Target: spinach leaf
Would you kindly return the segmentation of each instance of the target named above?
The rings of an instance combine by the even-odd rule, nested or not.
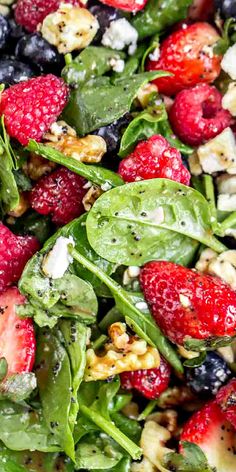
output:
[[[155,72],[147,72],[119,79],[112,83],[108,77],[105,77],[91,81],[81,89],[72,91],[69,102],[63,112],[63,117],[67,123],[74,127],[79,135],[85,135],[103,126],[105,126],[117,120],[130,110],[133,101],[140,87],[144,85],[155,78],[169,75],[168,72],[159,71]]]
[[[165,466],[177,471],[186,472],[213,472],[213,470],[208,463],[206,457],[204,453],[199,446],[193,443],[186,441],[182,441],[182,447],[184,452],[183,454],[173,453],[166,454],[165,458]]]
[[[142,429],[140,424],[135,420],[127,417],[121,413],[119,412],[114,412],[112,413],[111,414],[111,418],[119,429],[127,436],[131,439],[136,443],[139,443],[140,438]]]
[[[95,203],[88,216],[86,223],[88,240],[95,251],[101,256],[111,261],[126,265],[142,265],[148,261],[155,259],[169,260],[183,264],[183,255],[192,251],[192,256],[196,249],[198,241],[218,252],[225,250],[225,246],[216,239],[213,234],[208,203],[200,193],[193,189],[177,182],[166,179],[152,179],[128,184],[119,189],[114,189],[101,196]]]
[[[64,457],[60,454],[56,453],[49,453],[33,452],[27,451],[17,452],[10,450],[3,446],[0,446],[0,454],[1,472],[67,472],[74,472],[74,468],[70,460]]]
[[[68,157],[63,154],[52,147],[40,144],[31,139],[27,147],[27,151],[34,152],[40,155],[49,160],[57,163],[66,167],[77,174],[100,186],[106,183],[112,188],[123,184],[124,183],[122,179],[119,175],[112,171],[103,167],[98,166],[94,165],[85,164],[79,161],[72,157]]]
[[[71,253],[75,260],[76,260],[85,266],[89,270],[97,276],[100,280],[106,284],[114,296],[118,310],[122,313],[126,320],[126,321],[139,336],[147,341],[147,343],[158,348],[162,354],[175,369],[180,372],[184,372],[180,361],[175,351],[169,341],[165,338],[149,313],[145,311],[143,312],[136,307],[137,299],[137,295],[136,296],[130,292],[126,292],[116,281],[112,279],[100,269],[85,258],[75,249],[71,247]],[[140,296],[139,294],[138,299],[140,301]]]
[[[19,402],[29,397],[29,396],[37,386],[36,379],[34,373],[30,372],[30,373],[24,372],[26,373],[12,375],[8,377],[0,383],[0,399],[7,399],[11,400],[15,402]]]
[[[14,165],[13,159],[11,154],[9,150],[9,146],[8,144],[9,138],[5,133],[5,137],[8,141],[6,142],[0,135],[0,202],[2,213],[4,214],[13,209],[18,205],[19,201],[19,194],[15,178],[13,173]]]
[[[163,31],[168,27],[177,22],[185,18],[186,18],[188,8],[191,4],[193,0],[149,0],[144,10],[138,13],[132,20],[132,24],[138,32],[140,39],[150,36]]]
[[[0,431],[0,439],[6,446],[8,448],[14,451],[29,450],[36,450],[44,452],[51,452],[58,451],[61,449],[56,438],[50,432],[47,427],[41,410],[34,410],[26,405],[13,403],[9,401],[4,400],[0,402],[0,422],[1,426]]]
[[[89,46],[82,51],[73,61],[66,65],[62,71],[62,76],[67,83],[75,88],[88,81],[98,76],[101,76],[112,69],[111,62],[112,59],[116,60],[126,58],[124,53],[103,47]]]
[[[123,457],[123,450],[110,438],[106,434],[99,435],[91,434],[83,438],[79,443],[76,452],[76,469],[82,469],[95,470],[100,469],[104,470],[111,469],[119,463]]]
[[[21,217],[17,218],[13,226],[13,232],[22,235],[28,235],[30,234],[36,236],[42,245],[48,238],[51,234],[53,230],[53,226],[51,222],[51,217],[42,215],[33,211],[28,213],[28,212]]]

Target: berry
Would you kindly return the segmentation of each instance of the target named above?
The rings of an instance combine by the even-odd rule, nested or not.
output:
[[[214,12],[214,0],[193,0],[193,1],[189,8],[188,14],[188,18],[195,21],[206,21],[213,18]]]
[[[4,49],[7,45],[10,33],[10,28],[9,23],[5,17],[1,15],[0,16],[0,50]]]
[[[215,5],[216,9],[220,11],[221,15],[224,19],[229,18],[236,18],[236,5],[235,0],[214,0]]]
[[[37,183],[31,192],[30,199],[32,207],[35,210],[39,213],[45,215],[51,215],[53,222],[59,225],[63,225],[66,224],[83,213],[84,209],[82,202],[83,197],[88,190],[83,187],[86,182],[83,178],[64,167],[60,167],[52,173],[41,178]]]
[[[228,421],[234,426],[235,430],[236,430],[236,379],[234,378],[225,386],[220,389],[216,397],[216,400],[218,404],[224,413]]]
[[[216,395],[217,392],[222,385],[225,384],[231,375],[231,372],[227,364],[223,358],[215,352],[207,352],[206,359],[200,367],[186,369],[186,377],[188,386],[193,390],[193,392],[199,395],[207,396]]]
[[[14,18],[10,18],[9,20],[10,32],[10,38],[11,42],[15,44],[15,43],[21,39],[21,37],[25,35],[25,31],[24,31],[23,27],[15,22]]]
[[[111,22],[121,18],[121,14],[120,11],[112,7],[107,6],[97,2],[91,1],[88,4],[88,8],[91,13],[97,20],[99,24],[99,29],[93,41],[94,42],[100,42],[102,38],[102,37],[106,30],[110,25]]]
[[[59,0],[18,0],[16,4],[15,13],[15,19],[17,23],[25,27],[27,31],[32,32],[36,32],[38,24],[41,24],[46,16],[56,11],[59,7],[62,2]],[[68,3],[79,6],[79,0],[65,0],[64,3]]]
[[[67,101],[68,93],[68,87],[62,80],[51,74],[35,78],[15,85],[6,90],[1,94],[0,111],[0,115],[4,114],[6,130],[11,137],[15,138],[23,145],[27,145],[30,138],[39,142],[44,134],[61,113]]]
[[[121,137],[123,129],[128,126],[129,123],[132,119],[132,115],[128,113],[127,112],[124,116],[109,125],[102,127],[91,133],[100,136],[106,141],[107,148],[107,152],[110,153],[114,153],[118,150]]]
[[[169,365],[162,357],[159,368],[150,369],[146,370],[140,370],[120,373],[121,384],[122,388],[129,390],[134,388],[142,394],[146,398],[155,400],[154,399],[158,398],[161,393],[166,390],[169,385],[171,370]]]
[[[0,358],[5,357],[7,361],[8,367],[7,376],[31,371],[34,363],[36,346],[33,322],[31,318],[21,318],[16,315],[16,305],[20,305],[24,303],[25,299],[20,293],[16,287],[12,287],[0,295],[0,309],[1,313],[0,320]]]
[[[206,456],[210,466],[216,471],[223,472],[235,472],[236,468],[236,457],[235,453],[236,439],[235,432],[228,421],[226,419],[224,414],[215,401],[211,401],[205,405],[202,409],[193,414],[184,426],[181,436],[181,440],[190,442],[198,445],[202,449]]]
[[[10,58],[6,58],[0,59],[0,83],[4,83],[6,85],[10,86],[29,79],[36,75],[35,71],[28,65],[12,57]]]
[[[99,0],[106,5],[111,6],[115,8],[123,10],[128,11],[135,13],[138,11],[142,10],[145,6],[148,0]]]
[[[38,68],[42,72],[53,72],[58,71],[59,73],[62,65],[62,56],[58,53],[57,49],[53,46],[38,33],[35,33],[23,36],[19,41],[16,47],[15,54],[19,59],[29,63]]]
[[[140,278],[140,282],[146,299],[151,309],[152,313],[160,328],[169,339],[177,344],[183,345],[186,337],[209,340],[213,337],[234,336],[236,329],[236,292],[218,278],[208,275],[202,274],[174,263],[165,261],[157,261],[148,263],[141,269]]]
[[[160,135],[154,135],[146,141],[142,141],[138,144],[133,152],[127,158],[123,159],[119,166],[119,173],[126,182],[138,181],[143,179],[162,178],[167,178],[181,183],[189,186],[190,178],[190,174],[183,164],[182,161],[180,152],[176,149],[172,147],[166,139]]]
[[[7,227],[0,223],[0,275],[1,273],[0,282],[0,293],[4,291],[8,286],[18,281],[26,263],[39,248],[39,244],[36,238],[31,236],[17,236],[10,231]]]
[[[222,57],[214,53],[213,48],[216,43],[219,39],[219,35],[215,29],[207,23],[199,22],[191,25],[183,24],[183,27],[169,35],[163,42],[160,49],[160,58],[157,60],[149,60],[147,64],[147,70],[163,70],[171,72],[173,76],[156,79],[154,81],[158,87],[159,92],[171,96],[182,90],[193,86],[200,82],[211,83],[216,79],[220,72],[220,65]]]
[[[178,93],[172,106],[169,113],[169,118],[174,131],[180,139],[182,139],[185,143],[196,146],[201,144],[213,138],[220,133],[231,124],[232,119],[230,113],[222,108],[222,97],[219,91],[214,86],[210,86],[207,84],[199,84],[192,88],[184,90]]]

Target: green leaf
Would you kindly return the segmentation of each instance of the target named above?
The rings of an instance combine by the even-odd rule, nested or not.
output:
[[[74,472],[74,468],[71,462],[61,454],[55,453],[47,453],[35,452],[27,451],[17,452],[10,450],[3,446],[0,446],[0,456],[1,472],[67,472]]]
[[[216,350],[217,349],[221,347],[227,346],[231,344],[234,341],[235,337],[224,336],[222,337],[213,337],[203,340],[205,339],[197,339],[191,338],[186,337],[184,340],[184,347],[189,350],[194,351]]]
[[[14,176],[18,189],[20,189],[22,191],[30,191],[32,188],[32,184],[30,179],[21,169],[17,169],[19,170],[13,171]]]
[[[79,135],[85,135],[103,126],[105,126],[117,120],[130,110],[133,101],[140,87],[144,85],[155,78],[169,75],[168,72],[159,71],[155,72],[147,72],[119,79],[112,83],[108,77],[105,77],[91,81],[81,89],[72,91],[69,102],[63,112],[63,117],[67,123],[74,127]]]
[[[175,23],[187,17],[187,9],[191,4],[193,0],[149,0],[144,10],[138,13],[132,20],[132,24],[138,32],[140,39],[162,32],[170,26]]]
[[[33,152],[40,155],[49,160],[57,163],[66,167],[77,174],[80,175],[95,184],[100,186],[104,184],[108,184],[112,188],[121,185],[124,183],[122,179],[119,175],[112,171],[103,167],[92,165],[85,164],[71,157],[66,156],[52,147],[37,143],[36,141],[30,140],[26,150]]]
[[[4,142],[4,139],[0,135],[0,204],[3,214],[4,214],[12,210],[18,205],[19,201],[19,194],[16,182],[13,171],[14,167],[13,159],[8,146],[8,142]],[[7,134],[6,139],[8,140]]]
[[[191,359],[187,359],[183,364],[185,367],[192,368],[198,367],[202,365],[206,358],[206,351],[202,351],[198,356]]]
[[[8,377],[0,383],[0,399],[7,399],[11,400],[15,402],[19,402],[28,398],[35,389],[37,385],[36,380],[35,374],[31,372],[32,373],[28,373],[24,372],[26,373],[12,375]]]
[[[82,51],[70,64],[66,65],[62,71],[62,76],[67,83],[75,88],[79,87],[81,84],[85,83],[89,80],[102,75],[112,70],[111,60],[124,59],[125,55],[124,53],[103,47],[89,46]]]
[[[5,357],[1,357],[0,360],[0,381],[2,381],[5,377],[7,373],[8,367],[7,361]]]
[[[99,469],[106,470],[112,468],[120,462],[123,457],[123,452],[121,448],[113,441],[107,436],[103,435],[99,435],[91,434],[93,435],[88,435],[79,442],[76,452],[76,469],[82,469],[95,470]]]
[[[184,441],[181,443],[184,451],[183,454],[174,453],[170,453],[166,455],[164,459],[164,463],[165,467],[169,467],[172,470],[179,472],[214,472],[208,463],[205,455],[198,445],[190,442]]]
[[[17,218],[15,222],[12,226],[13,232],[17,234],[24,235],[35,235],[42,245],[49,237],[52,232],[53,227],[50,216],[41,215],[35,212],[28,212],[21,217]]]
[[[214,52],[215,54],[224,55],[227,50],[235,41],[235,37],[232,37],[232,35],[235,35],[236,27],[236,23],[235,18],[228,18],[224,23],[223,31],[222,32],[222,36],[217,42],[214,48]]]
[[[204,197],[194,189],[167,179],[154,179],[126,184],[121,189],[117,188],[105,193],[97,200],[89,213],[86,223],[88,240],[94,250],[101,256],[112,262],[127,265],[136,265],[140,266],[149,261],[155,259],[168,260],[185,265],[190,262],[198,246],[198,241],[218,252],[225,250],[225,246],[216,239],[213,235],[208,204]]]

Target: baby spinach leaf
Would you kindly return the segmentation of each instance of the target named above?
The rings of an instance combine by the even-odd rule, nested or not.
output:
[[[11,400],[15,402],[19,402],[29,397],[29,396],[37,386],[35,374],[31,372],[30,373],[24,372],[26,373],[12,375],[8,377],[0,383],[0,399],[7,399]]]
[[[119,79],[112,83],[108,77],[105,77],[91,81],[80,89],[72,91],[69,102],[63,112],[63,117],[70,125],[74,127],[79,135],[85,135],[103,126],[105,126],[117,120],[130,110],[133,101],[136,96],[139,89],[148,82],[158,77],[169,75],[169,72],[160,71],[143,73]]]
[[[10,450],[3,446],[0,446],[0,454],[1,472],[67,472],[74,472],[74,468],[70,460],[66,458],[61,454],[55,453],[47,453],[35,452],[27,451],[17,452]]]
[[[116,60],[125,58],[125,54],[121,52],[110,49],[105,47],[89,46],[82,51],[74,60],[64,67],[62,71],[62,76],[67,83],[75,88],[88,81],[98,76],[101,76],[112,69],[111,63],[112,59]]]
[[[56,438],[52,435],[47,427],[41,410],[34,410],[26,405],[14,403],[4,400],[0,402],[0,422],[1,426],[0,431],[0,439],[6,446],[8,448],[14,451],[29,450],[36,450],[44,452],[51,452],[58,451],[61,449]]]
[[[184,453],[182,454],[174,453],[170,453],[165,456],[165,466],[180,472],[213,472],[213,470],[208,463],[205,455],[201,448],[195,444],[187,441],[183,441],[182,445]]]
[[[85,164],[75,159],[75,158],[66,156],[52,147],[46,145],[40,144],[31,139],[27,147],[27,151],[34,152],[40,155],[49,160],[57,163],[66,167],[77,174],[78,174],[95,184],[100,186],[106,183],[111,187],[115,187],[123,184],[124,183],[122,179],[119,175],[112,171],[103,167],[98,166],[94,165]]]
[[[142,429],[140,424],[135,420],[131,419],[119,412],[115,412],[111,413],[111,418],[119,429],[127,436],[131,439],[136,443],[139,443],[140,438]]]
[[[163,31],[168,27],[177,22],[185,18],[186,18],[188,8],[191,4],[193,0],[149,0],[144,10],[138,13],[132,20],[132,24],[138,32],[140,39],[156,34]]]
[[[198,241],[218,252],[224,251],[225,246],[216,239],[213,234],[208,203],[200,193],[193,189],[177,182],[166,179],[152,179],[128,184],[119,189],[114,189],[101,196],[95,203],[88,216],[86,223],[88,240],[95,251],[101,256],[111,261],[126,265],[142,265],[148,261],[155,259],[169,260],[183,264],[183,254],[192,247],[192,254],[196,250]]]
[[[17,218],[13,226],[13,232],[22,235],[28,235],[30,234],[36,236],[42,245],[49,237],[53,230],[53,226],[51,222],[51,217],[42,215],[33,211],[25,214],[21,217]]]
[[[4,214],[9,211],[14,209],[18,205],[19,201],[19,194],[15,178],[13,172],[14,168],[12,158],[9,152],[6,144],[0,135],[0,202],[2,213]]]
[[[77,447],[76,454],[76,469],[80,469],[95,470],[99,469],[106,470],[112,468],[120,462],[123,457],[123,452],[121,448],[110,438],[106,435],[102,434],[102,435],[91,434],[83,438],[79,443]]]

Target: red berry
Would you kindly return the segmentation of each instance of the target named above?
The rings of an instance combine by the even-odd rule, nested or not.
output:
[[[195,21],[206,21],[213,18],[214,12],[214,0],[193,0],[193,1],[189,8],[188,14],[188,18]]]
[[[127,11],[130,11],[134,13],[144,8],[148,0],[100,0],[102,3],[112,7],[115,8]]]
[[[182,28],[172,33],[162,42],[160,52],[160,58],[157,60],[149,60],[147,64],[147,70],[163,70],[171,72],[173,76],[156,79],[154,81],[158,87],[159,92],[171,96],[184,89],[195,85],[200,82],[211,83],[216,79],[220,72],[220,65],[222,56],[214,54],[213,47],[220,37],[215,29],[207,23],[201,22],[190,25],[184,24]]]
[[[66,224],[83,213],[84,209],[82,202],[83,197],[87,191],[84,187],[86,180],[64,167],[60,167],[52,173],[41,178],[37,183],[31,192],[30,199],[32,207],[35,210],[39,213],[45,215],[51,214],[53,222],[59,225],[63,225]]]
[[[32,370],[34,362],[36,346],[33,322],[31,318],[21,318],[17,316],[15,307],[24,303],[25,299],[20,293],[16,287],[12,287],[0,295],[0,309],[1,313],[0,320],[0,357],[6,357],[8,368],[7,376],[18,373],[28,372]]]
[[[234,336],[236,331],[236,292],[218,278],[208,275],[204,275],[192,270],[171,262],[163,261],[157,261],[148,263],[141,269],[140,282],[146,299],[150,307],[154,317],[161,329],[168,338],[175,343],[182,345],[187,337],[198,339],[208,339],[213,337],[230,336]]]
[[[69,90],[63,80],[51,74],[37,77],[12,86],[4,91],[1,95],[0,108],[0,115],[4,115],[6,128],[8,133],[11,137],[15,138],[23,145],[27,145],[30,138],[39,142],[44,134],[61,113],[66,104],[68,96]]]
[[[143,396],[149,399],[154,399],[158,398],[161,393],[166,390],[169,385],[171,370],[169,365],[162,357],[159,368],[144,370],[131,371],[120,374],[121,384],[122,388],[129,390],[134,389],[138,390]]]
[[[210,86],[207,84],[199,84],[192,88],[184,90],[178,93],[172,106],[169,113],[170,121],[174,131],[181,140],[188,144],[197,146],[213,138],[231,124],[232,120],[230,113],[222,108],[222,97],[219,91],[214,86]]]
[[[62,2],[59,0],[18,0],[16,5],[15,12],[15,17],[16,23],[20,24],[25,27],[27,31],[32,32],[36,31],[38,24],[42,23],[45,17],[49,14],[56,11],[59,7],[61,3],[68,3],[79,6],[79,0],[66,0]]]
[[[32,256],[39,248],[39,244],[36,238],[32,236],[17,236],[10,231],[7,227],[0,223],[0,275],[1,273],[0,282],[0,293],[4,291],[7,287],[14,283],[18,281],[21,275],[25,265]]]
[[[132,154],[130,154],[127,158],[123,159],[119,166],[119,173],[126,182],[131,182],[145,179],[160,178],[166,178],[180,182],[185,185],[189,185],[190,179],[190,173],[183,165],[180,152],[171,146],[166,139],[159,135],[154,135],[146,141],[141,141],[136,147]]]
[[[234,427],[236,431],[236,378],[234,378],[225,386],[220,389],[217,394],[216,399],[217,402],[224,414],[228,421],[234,426]]]
[[[228,421],[226,419],[224,414],[215,401],[212,401],[208,403],[200,410],[195,413],[184,426],[181,436],[181,440],[190,442],[198,445],[202,449],[206,456],[209,464],[215,471],[224,472],[235,472],[236,468],[236,458],[235,454],[236,440],[235,432]]]

